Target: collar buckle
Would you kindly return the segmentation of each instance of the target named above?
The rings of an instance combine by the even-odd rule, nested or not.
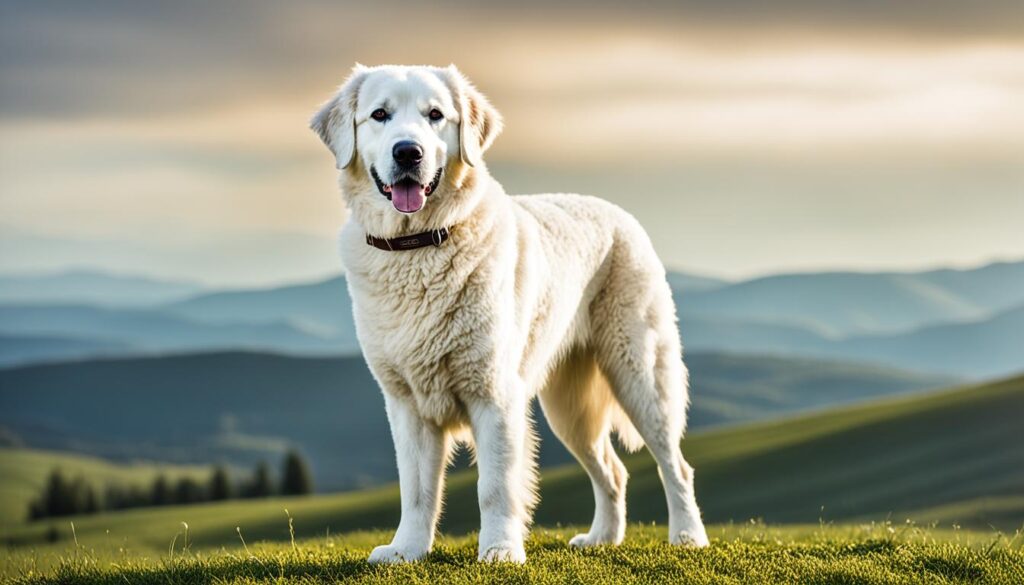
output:
[[[447,228],[442,227],[442,228],[430,231],[431,241],[435,247],[439,247],[447,238],[449,234]]]

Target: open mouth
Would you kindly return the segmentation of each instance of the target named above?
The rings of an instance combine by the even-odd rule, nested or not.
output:
[[[380,193],[393,203],[394,208],[403,213],[413,213],[421,209],[427,197],[437,189],[444,167],[439,167],[430,183],[425,185],[410,177],[405,177],[392,184],[386,184],[381,180],[374,167],[370,167],[370,172]]]

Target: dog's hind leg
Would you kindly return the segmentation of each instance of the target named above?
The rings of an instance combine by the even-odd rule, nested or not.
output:
[[[610,440],[613,413],[617,406],[591,352],[581,349],[574,349],[552,374],[546,386],[539,396],[542,409],[555,434],[582,465],[591,479],[595,502],[594,518],[589,532],[575,536],[569,543],[574,546],[588,546],[620,543],[625,535],[626,521],[625,492],[628,475]]]
[[[613,394],[637,430],[658,464],[669,510],[669,539],[671,543],[705,546],[708,542],[694,493],[693,470],[683,457],[680,444],[686,421],[687,395],[687,371],[682,361],[681,348],[671,292],[652,250],[624,250],[620,248],[612,266],[606,286],[592,305],[593,341],[600,368],[611,383]],[[638,251],[646,257],[638,258],[632,254]]]

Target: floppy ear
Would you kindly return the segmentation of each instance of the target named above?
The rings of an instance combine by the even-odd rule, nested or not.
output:
[[[469,166],[475,166],[481,162],[483,153],[488,149],[502,129],[503,125],[501,116],[482,94],[466,79],[453,63],[446,69],[458,105],[460,118],[460,153],[462,161]]]
[[[355,112],[359,90],[367,73],[367,67],[357,64],[348,78],[341,86],[335,96],[326,102],[310,121],[310,126],[335,155],[337,169],[345,169],[352,161],[356,151],[356,129]]]

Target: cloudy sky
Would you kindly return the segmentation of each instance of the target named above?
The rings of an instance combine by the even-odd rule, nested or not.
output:
[[[457,63],[506,115],[506,131],[489,154],[493,174],[512,192],[581,191],[605,197],[635,214],[648,229],[666,264],[674,268],[736,278],[773,272],[835,268],[895,269],[974,264],[1024,255],[1024,6],[1022,2],[830,0],[642,2],[625,9],[610,3],[456,3],[203,1],[170,2],[0,2],[0,271],[42,271],[77,266],[237,285],[300,280],[339,271],[333,238],[345,215],[334,185],[334,162],[305,124],[354,63]]]

